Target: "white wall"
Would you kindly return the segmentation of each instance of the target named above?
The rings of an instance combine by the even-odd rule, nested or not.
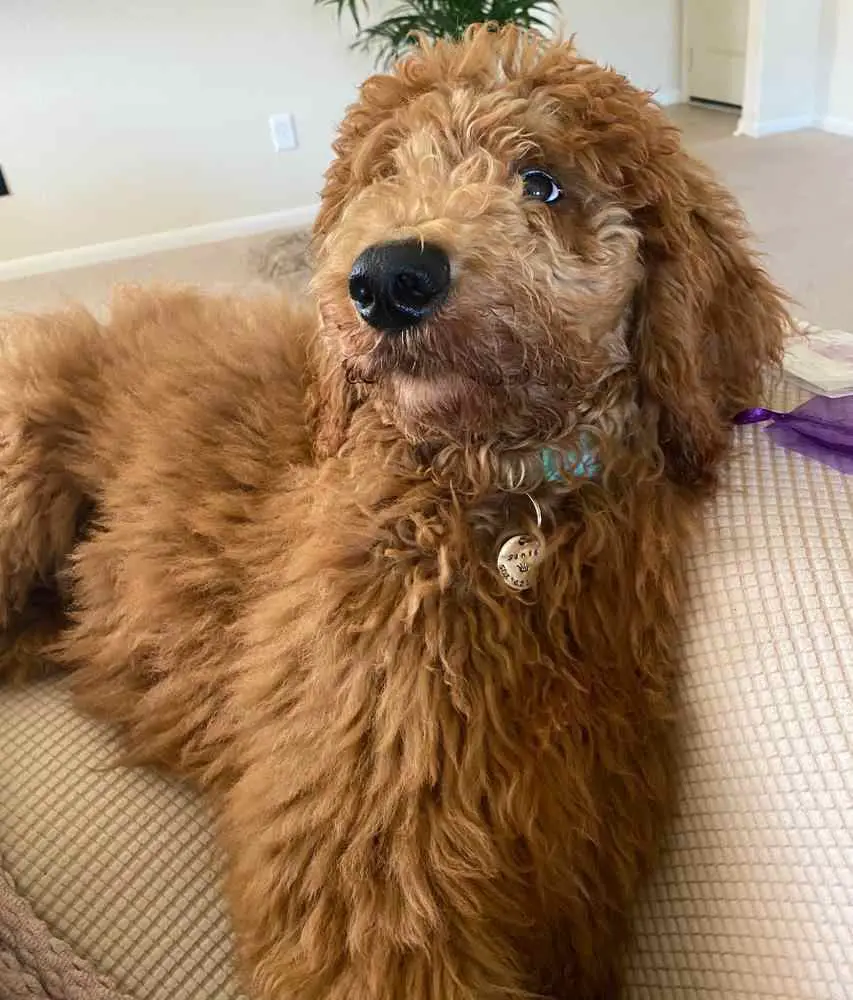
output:
[[[818,92],[821,13],[821,0],[770,0],[766,5],[763,60],[764,84],[761,117],[766,123],[787,120],[814,121],[818,110],[816,102]]]
[[[351,26],[338,27],[332,10],[315,8],[312,0],[4,0],[0,36],[3,98],[0,102],[0,160],[14,195],[0,200],[0,261],[255,215],[310,208],[316,201],[334,130],[359,81],[374,69],[370,58],[350,52]],[[630,75],[639,86],[661,90],[672,100],[679,83],[679,0],[564,0],[566,32],[578,32],[581,51]],[[275,154],[268,133],[269,114],[294,111],[301,145],[296,152]]]
[[[679,99],[681,84],[681,0],[561,0],[561,19],[565,35],[577,34],[576,45],[581,54],[607,65],[628,76],[638,87],[658,91],[662,102],[673,103]]]
[[[823,18],[823,0],[751,0],[746,80],[741,131],[755,136],[790,128],[801,128],[815,123],[820,115],[819,101],[822,89],[822,51],[826,27]]]
[[[0,261],[227,219],[309,206],[316,202],[334,128],[361,79],[373,69],[369,59],[349,52],[350,31],[338,29],[333,10],[315,8],[310,0],[3,0],[0,53],[3,98],[0,102],[0,160],[13,194],[0,200]],[[300,144],[298,151],[276,154],[269,138],[268,115],[285,111],[295,112]]]
[[[782,130],[816,125],[853,136],[853,0],[751,0],[749,49],[743,115],[738,129],[745,134],[759,136]]]
[[[3,98],[0,102],[0,159],[14,195],[0,200],[0,261],[248,216],[309,209],[316,201],[334,130],[359,81],[373,70],[370,58],[348,51],[351,28],[338,28],[332,11],[317,8],[308,0],[4,0],[0,38]],[[840,131],[853,132],[853,0],[751,0],[760,14],[761,58],[751,67],[755,92],[754,122],[759,132],[767,122],[810,116]],[[625,73],[638,85],[658,92],[664,101],[676,100],[681,84],[681,0],[561,0],[561,23],[565,34],[576,33],[580,52]],[[269,140],[267,116],[282,111],[295,112],[301,148],[276,155]]]
[[[830,88],[835,67],[834,62],[837,39],[838,19],[838,0],[819,0],[820,6],[820,17],[817,86],[816,106],[819,116],[824,116],[828,110]]]
[[[833,3],[835,7],[835,35],[834,56],[827,89],[826,112],[826,126],[833,130],[853,135],[853,0],[823,0],[827,3]]]

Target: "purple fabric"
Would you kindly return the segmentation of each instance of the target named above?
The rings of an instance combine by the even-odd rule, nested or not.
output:
[[[845,474],[853,474],[853,395],[834,398],[816,396],[792,411],[785,413],[762,408],[746,409],[735,416],[734,423],[743,425],[771,421],[767,432],[777,444],[828,465]]]

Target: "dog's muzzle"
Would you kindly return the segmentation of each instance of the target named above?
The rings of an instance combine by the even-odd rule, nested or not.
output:
[[[447,296],[451,283],[450,262],[448,256],[440,247],[415,240],[406,240],[373,245],[362,252],[356,260],[349,277],[349,293],[359,315],[369,324],[380,331],[390,333],[413,327],[435,312]]]

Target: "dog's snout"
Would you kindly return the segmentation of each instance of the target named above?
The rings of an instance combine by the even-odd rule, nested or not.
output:
[[[438,246],[413,240],[406,240],[373,245],[361,253],[355,262],[349,277],[349,292],[356,309],[362,318],[375,328],[384,332],[394,332],[415,326],[435,311],[446,298],[451,283],[450,264],[447,254]]]

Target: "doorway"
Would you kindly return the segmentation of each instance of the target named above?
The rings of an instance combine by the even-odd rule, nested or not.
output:
[[[744,102],[749,14],[749,0],[684,0],[685,93],[690,101],[723,109],[739,110]]]

